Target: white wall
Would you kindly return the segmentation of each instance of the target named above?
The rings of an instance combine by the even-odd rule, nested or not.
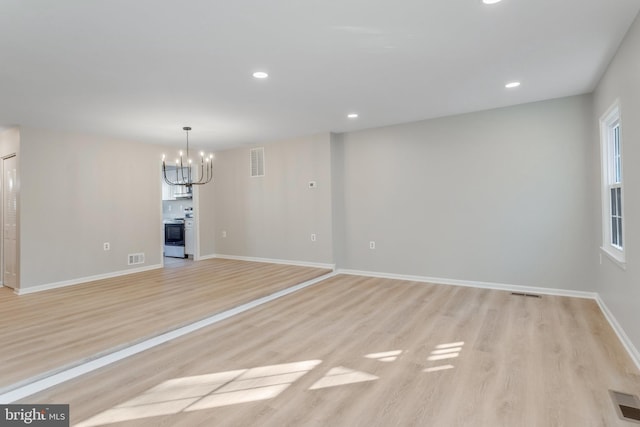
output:
[[[344,134],[341,165],[335,164],[334,180],[340,178],[344,194],[336,196],[345,203],[335,219],[345,233],[343,258],[336,261],[341,268],[452,279],[589,291],[593,290],[595,249],[591,159],[591,97],[587,95]],[[376,250],[369,250],[369,241],[376,241]]]
[[[216,153],[214,182],[198,188],[200,257],[216,254],[334,264],[342,268],[431,277],[593,291],[597,240],[593,231],[597,221],[593,209],[592,97],[582,96],[338,135],[324,134],[265,145],[266,177],[249,177],[249,147]],[[126,254],[144,251],[148,265],[160,264],[161,228],[159,161],[161,147],[69,133],[22,129],[22,288],[126,270]],[[112,244],[111,252],[101,250],[105,240]],[[317,180],[318,188],[311,191],[306,184]],[[375,240],[378,248],[371,252],[368,241]],[[311,233],[317,234],[317,242],[310,241]]]
[[[594,230],[597,221],[591,184],[594,180],[591,125],[593,100],[587,95],[344,134],[328,134],[265,145],[266,177],[249,177],[249,147],[216,153],[214,183],[199,189],[199,209],[201,257],[217,254],[336,264],[345,269],[585,291],[593,291],[597,242]],[[308,180],[318,180],[318,190],[307,189]],[[311,232],[319,235],[316,244],[309,240]],[[368,249],[371,240],[376,241],[376,250]]]
[[[20,217],[21,290],[29,288],[131,269],[161,264],[161,193],[160,166],[161,148],[151,145],[81,134],[21,128],[20,157],[21,194]],[[147,262],[143,265],[127,266],[127,254],[145,252]],[[103,242],[111,243],[111,250],[106,253],[103,249]]]
[[[592,117],[594,146],[593,151],[599,157],[599,135],[597,126],[600,118],[617,97],[620,101],[622,126],[624,199],[626,270],[620,268],[604,255],[602,264],[597,266],[597,290],[607,306],[623,328],[636,349],[640,349],[640,288],[640,219],[640,170],[637,166],[640,162],[640,17],[638,17],[627,34],[617,53],[600,82],[594,94],[594,112]],[[600,208],[598,204],[594,209],[598,210],[597,244],[601,245]],[[591,188],[599,202],[601,194],[599,178]],[[599,172],[600,160],[597,156],[593,166]]]
[[[20,134],[19,128],[15,127],[16,128],[11,128],[0,130],[0,157],[4,157],[18,152],[19,148]]]
[[[200,255],[204,257],[216,254],[318,263],[332,263],[332,231],[330,133],[289,140],[265,145],[265,177],[251,178],[249,170],[250,148],[235,149],[216,153],[214,161],[214,183],[205,185],[198,189],[200,240]],[[308,181],[317,181],[317,189],[308,189]],[[312,233],[317,234],[317,242],[312,242],[310,238]],[[227,232],[227,238],[222,237],[223,230]]]

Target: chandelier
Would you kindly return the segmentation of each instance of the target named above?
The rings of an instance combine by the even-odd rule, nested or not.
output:
[[[175,186],[184,186],[190,190],[193,185],[202,185],[211,181],[213,176],[213,155],[205,156],[204,152],[200,152],[200,160],[199,164],[193,164],[192,160],[189,156],[189,142],[188,135],[192,127],[182,127],[186,134],[186,157],[183,157],[183,151],[178,152],[180,157],[175,161],[175,179],[167,175],[167,168],[164,154],[162,160],[163,179],[167,184]],[[196,175],[198,179],[196,180]]]

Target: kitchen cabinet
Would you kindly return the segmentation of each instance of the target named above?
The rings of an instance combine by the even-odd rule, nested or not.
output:
[[[164,178],[162,181],[162,200],[175,200],[175,193],[173,187],[175,186],[171,186],[164,181]]]

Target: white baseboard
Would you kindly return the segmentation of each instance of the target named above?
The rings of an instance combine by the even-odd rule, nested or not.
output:
[[[161,264],[154,265],[108,273],[99,275],[90,276],[64,281],[57,282],[36,286],[24,288],[18,288],[13,291],[18,295],[24,295],[59,288],[81,284],[93,281],[117,277],[130,274],[162,268]]]
[[[405,275],[389,273],[362,271],[345,269],[338,269],[338,273],[344,274],[393,279],[438,284],[461,286],[488,289],[511,291],[524,293],[563,296],[582,298],[595,299],[598,294],[594,292],[589,292],[568,290],[540,287],[536,287],[486,282],[471,281],[443,278],[427,277],[423,276]]]
[[[322,263],[288,260],[253,257],[240,256],[221,254],[213,254],[211,255],[200,256],[199,260],[210,259],[216,258],[234,260],[254,262],[289,265],[296,266],[319,268],[335,270],[335,264]]]
[[[604,315],[613,329],[626,350],[638,369],[640,370],[640,353],[629,338],[615,317],[598,294],[595,299]]]

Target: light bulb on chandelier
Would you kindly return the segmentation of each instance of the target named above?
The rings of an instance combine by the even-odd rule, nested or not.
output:
[[[167,167],[165,161],[165,156],[163,155],[162,159],[163,179],[167,184],[177,186],[184,186],[189,189],[194,185],[201,185],[211,182],[213,175],[213,153],[206,157],[204,152],[200,152],[200,160],[199,164],[193,164],[192,160],[189,156],[189,131],[191,131],[191,127],[182,127],[186,134],[186,165],[183,151],[179,151],[179,158],[176,159],[175,174],[175,180],[167,175]],[[197,180],[194,178],[198,176]]]

